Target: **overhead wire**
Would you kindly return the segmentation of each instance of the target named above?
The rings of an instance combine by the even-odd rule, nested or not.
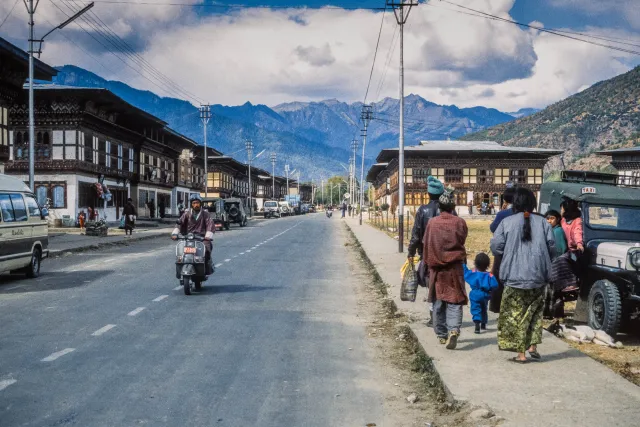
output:
[[[86,18],[103,30],[103,36],[107,38],[111,43],[115,47],[122,50],[127,56],[156,78],[169,86],[182,96],[196,101],[202,104],[202,100],[195,95],[179,85],[156,68],[135,51],[133,47],[123,39],[114,31],[96,14],[91,9]],[[71,1],[77,5],[76,0],[66,0]]]
[[[166,3],[162,2],[144,1],[139,2],[128,0],[90,0],[96,3],[147,6],[165,6],[188,7],[206,8],[229,9],[295,9],[306,10],[319,9],[342,10],[368,10],[381,11],[387,8],[377,7],[350,7],[330,6],[330,5],[314,7],[304,6],[291,6],[269,5],[226,4],[214,3],[192,3],[171,1]],[[53,2],[64,0],[50,0]]]
[[[15,8],[20,0],[16,0],[14,4],[7,15],[0,24],[0,30],[4,24],[5,24],[12,14]]]
[[[386,5],[384,11],[382,12],[382,16],[375,50],[369,78],[363,104],[367,105],[366,104],[367,99],[369,92],[370,87],[375,66],[377,55],[380,43],[386,10]]]

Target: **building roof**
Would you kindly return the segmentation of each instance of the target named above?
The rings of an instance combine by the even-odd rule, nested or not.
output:
[[[24,72],[28,74],[29,54],[23,50],[10,43],[6,40],[0,37],[0,56],[9,56],[16,62],[24,66]],[[57,75],[58,71],[52,67],[39,60],[34,57],[34,79],[45,80],[51,81],[52,77]]]
[[[373,164],[367,173],[366,180],[368,182],[373,182],[382,170],[383,171],[388,165],[388,163],[375,163],[377,164]]]
[[[127,102],[107,89],[103,88],[78,87],[53,84],[35,84],[33,89],[39,92],[51,92],[55,94],[59,92],[67,92],[72,91],[80,96],[84,96],[101,108],[112,109],[122,111],[141,116],[161,126],[165,127],[167,123],[159,118]]]
[[[421,145],[405,147],[405,155],[417,154],[418,155],[438,155],[495,153],[498,154],[528,154],[539,155],[543,157],[550,157],[561,154],[565,151],[561,150],[505,146],[493,141],[421,141]],[[377,162],[384,162],[396,157],[399,149],[395,146],[394,148],[384,149],[380,152],[377,158]]]
[[[603,155],[610,155],[608,156],[619,154],[640,154],[640,146],[635,146],[637,147],[630,147],[611,150],[604,150],[596,152],[596,154]]]

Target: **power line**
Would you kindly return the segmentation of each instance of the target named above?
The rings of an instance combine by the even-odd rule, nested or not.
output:
[[[383,27],[386,10],[386,6],[385,4],[385,9],[382,14],[381,22],[378,36],[375,50],[370,74],[364,99],[363,104],[366,104],[366,102],[368,95],[372,79],[372,76],[374,71],[377,54],[380,42]]]
[[[14,4],[10,10],[8,14],[0,24],[0,30],[2,27],[12,14],[19,1],[20,0],[16,0]]]
[[[395,43],[396,37],[398,33],[398,25],[394,26],[394,31],[389,48],[384,68],[379,82],[375,99],[378,100],[381,92],[383,88],[389,66],[394,52],[395,52],[395,48],[396,44]]]
[[[135,62],[152,75],[158,80],[163,82],[168,85],[184,97],[197,101],[199,103],[204,103],[197,96],[183,88],[160,71],[147,61],[140,55],[124,40],[114,31],[96,14],[91,10],[88,15],[87,19],[91,18],[92,22],[104,30],[101,34],[105,37],[115,46],[120,49]],[[66,0],[72,1],[77,5],[76,0]]]
[[[480,14],[489,19],[496,20],[527,28],[535,29],[536,30],[577,41],[579,41],[613,50],[636,55],[640,55],[640,52],[616,46],[606,44],[584,39],[567,34],[567,32],[559,32],[534,25],[522,23],[514,20],[504,18],[471,8],[446,0],[439,0],[456,7]]]
[[[175,2],[175,1],[168,3],[148,1],[140,2],[136,2],[129,0],[91,0],[97,3],[112,4],[119,4],[141,6],[166,6],[189,7],[207,8],[228,9],[302,9],[300,10],[309,9],[351,10],[369,10],[382,11],[386,9],[381,7],[351,7],[329,6],[309,7],[311,6],[290,6],[268,5],[225,4],[206,4],[202,3],[198,4],[182,2]],[[64,0],[51,0],[53,2]]]

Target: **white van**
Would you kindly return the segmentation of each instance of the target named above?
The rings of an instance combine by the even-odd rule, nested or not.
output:
[[[0,174],[0,273],[8,271],[25,273],[29,278],[39,277],[41,260],[48,256],[48,234],[47,209],[39,206],[33,193],[23,181],[15,178]]]

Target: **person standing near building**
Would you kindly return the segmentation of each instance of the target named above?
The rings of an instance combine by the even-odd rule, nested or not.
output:
[[[347,207],[347,206],[346,202],[343,202],[341,207],[342,215],[341,217],[344,218],[346,213]]]
[[[126,203],[123,209],[123,214],[125,218],[125,225],[124,227],[125,231],[125,235],[132,235],[133,230],[135,226],[135,218],[137,214],[135,207],[131,198],[128,198]]]
[[[526,351],[533,359],[541,359],[536,346],[542,342],[542,329],[545,289],[550,280],[552,260],[556,253],[555,240],[552,229],[544,217],[533,213],[536,205],[535,195],[529,189],[517,188],[513,205],[515,214],[502,221],[491,240],[490,246],[494,255],[501,255],[500,278],[505,286],[498,323],[498,343],[500,350],[516,352],[517,356],[509,360],[518,363],[527,363]]]
[[[444,191],[444,186],[436,177],[430,176],[426,179],[428,185],[427,189],[429,197],[429,203],[420,206],[416,214],[408,249],[408,257],[413,258],[417,253],[423,259],[423,263],[420,266],[419,277],[426,277],[429,271],[424,264],[422,253],[424,242],[426,241],[425,234],[429,220],[440,214],[438,200]],[[426,326],[432,326],[432,321],[433,317],[431,303],[429,309],[429,319]]]
[[[500,223],[505,219],[514,214],[513,207],[513,201],[516,191],[516,189],[512,182],[507,182],[503,197],[503,204],[490,226],[490,232],[495,233]],[[504,285],[501,281],[499,272],[502,256],[500,255],[494,255],[494,261],[492,269],[492,273],[498,280],[499,286],[492,293],[488,309],[494,313],[499,313],[502,296],[504,289]]]
[[[160,218],[164,218],[165,216],[165,211],[166,207],[164,201],[164,200],[161,199],[158,205]]]
[[[440,215],[432,219],[428,222],[423,250],[423,257],[429,269],[429,284],[428,301],[433,303],[433,318],[434,330],[441,344],[446,344],[446,349],[455,350],[462,323],[463,307],[469,302],[466,294],[463,265],[467,256],[465,246],[468,230],[466,222],[453,214],[455,207],[455,196],[453,187],[448,187],[439,198]]]

